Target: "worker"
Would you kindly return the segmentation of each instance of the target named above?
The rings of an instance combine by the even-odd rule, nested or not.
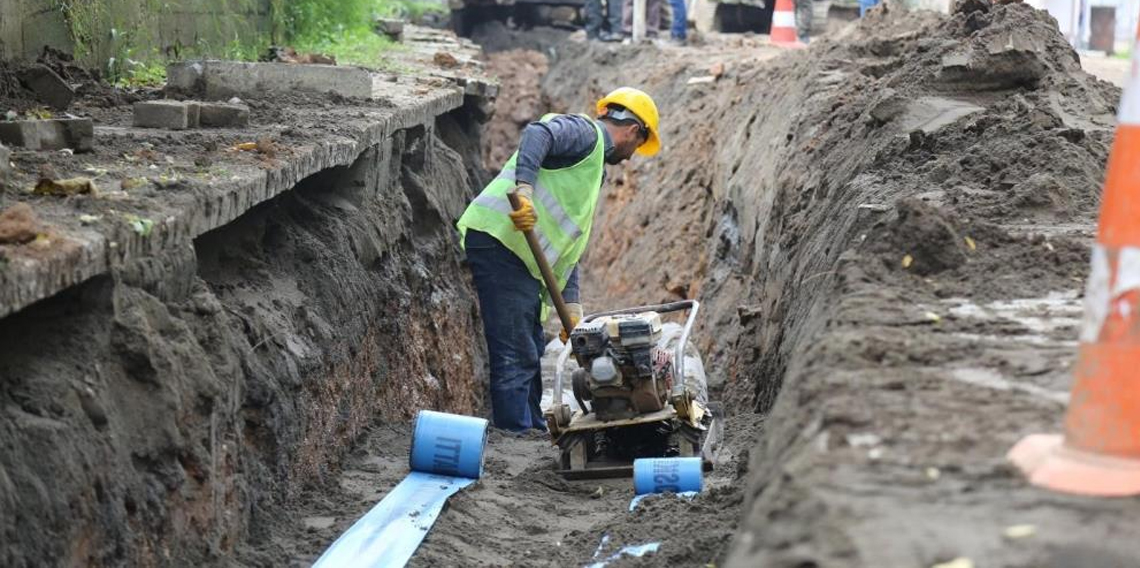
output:
[[[479,300],[490,361],[490,394],[495,427],[513,431],[546,430],[540,405],[542,386],[540,365],[545,346],[543,326],[549,298],[536,263],[522,231],[534,230],[570,310],[572,328],[583,317],[577,267],[589,239],[607,164],[619,164],[636,154],[651,156],[659,151],[658,109],[650,96],[639,90],[623,86],[596,102],[597,120],[584,115],[547,115],[523,129],[518,150],[506,163],[497,177],[482,190],[457,223]],[[506,194],[516,190],[522,207],[513,211]],[[562,330],[561,339],[566,342],[568,330]]]
[[[795,19],[797,38],[800,42],[805,44],[810,43],[810,34],[812,25],[813,11],[812,0],[794,0],[795,12]]]
[[[671,26],[671,35],[670,40],[673,45],[680,46],[686,44],[687,28],[687,12],[685,0],[670,0],[672,25]]]
[[[646,0],[645,6],[646,24],[646,37],[652,39],[656,38],[661,27],[662,19],[662,6],[663,0]],[[622,29],[624,37],[628,38],[632,38],[633,21],[634,13],[634,4],[633,0],[627,0],[624,5],[622,12]]]
[[[605,0],[603,9],[603,0],[588,0],[585,7],[587,39],[611,42],[621,41],[622,37],[621,31],[623,7],[623,0]]]

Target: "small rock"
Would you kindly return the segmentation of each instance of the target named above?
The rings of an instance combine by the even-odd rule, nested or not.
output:
[[[314,530],[322,530],[330,528],[335,524],[336,518],[334,517],[309,517],[302,520],[303,524],[307,529]]]
[[[875,121],[880,124],[884,124],[889,122],[896,117],[902,114],[907,109],[907,101],[894,90],[888,87],[883,89],[882,95],[870,110],[870,114]]]
[[[1031,524],[1022,524],[1018,525],[1013,525],[1006,528],[1003,533],[1003,536],[1007,539],[1013,540],[1025,538],[1032,536],[1037,532],[1036,526]]]
[[[948,562],[932,565],[932,568],[974,568],[974,563],[969,558],[961,557]]]
[[[881,437],[875,434],[869,433],[862,434],[849,434],[846,436],[846,440],[851,447],[871,447],[879,445],[882,441]]]
[[[395,42],[402,42],[405,22],[403,20],[391,19],[385,19],[381,18],[376,20],[375,25],[376,32],[387,37]]]
[[[108,419],[106,411],[104,407],[97,397],[94,391],[88,386],[83,386],[76,389],[83,410],[95,428],[101,431],[108,423]]]

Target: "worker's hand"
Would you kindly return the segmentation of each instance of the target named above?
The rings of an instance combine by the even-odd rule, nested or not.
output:
[[[533,229],[537,222],[537,215],[532,203],[533,189],[529,184],[519,184],[515,189],[521,205],[519,209],[513,211],[509,214],[517,231],[527,231]]]
[[[583,306],[579,303],[568,303],[566,306],[571,322],[571,330],[563,329],[560,333],[560,338],[563,343],[567,343],[569,338],[569,334],[572,329],[578,325],[583,316]]]

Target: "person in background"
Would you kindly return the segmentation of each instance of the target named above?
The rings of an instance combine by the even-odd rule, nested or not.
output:
[[[675,45],[684,45],[687,37],[687,17],[686,0],[670,0],[670,4],[672,16],[672,24],[670,32],[670,36],[671,42]]]
[[[619,41],[623,38],[621,34],[622,26],[623,6],[626,2],[622,0],[604,0],[605,5],[603,8],[603,0],[588,0],[585,7],[587,40]]]
[[[657,37],[662,21],[662,0],[646,0],[646,37],[653,38]],[[634,0],[625,0],[622,12],[622,32],[626,38],[632,37],[633,4]]]
[[[804,44],[810,43],[810,34],[812,23],[813,10],[812,3],[813,0],[795,0],[795,16],[797,39]]]

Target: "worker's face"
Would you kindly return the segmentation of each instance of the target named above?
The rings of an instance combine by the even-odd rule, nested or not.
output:
[[[620,163],[631,158],[635,152],[637,148],[645,142],[645,138],[642,134],[641,128],[635,124],[631,124],[617,127],[613,133],[614,145],[614,150],[606,160],[611,165]]]

